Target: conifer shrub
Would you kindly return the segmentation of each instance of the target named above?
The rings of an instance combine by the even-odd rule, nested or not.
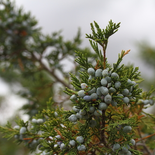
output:
[[[92,48],[98,56],[98,58],[95,65],[92,64],[85,53],[76,51],[77,58],[74,60],[80,65],[81,69],[79,71],[80,77],[76,77],[74,74],[70,74],[72,82],[73,89],[66,88],[65,93],[69,95],[73,105],[72,110],[65,110],[59,107],[53,108],[53,103],[51,98],[47,103],[47,109],[45,109],[35,116],[32,120],[25,122],[20,119],[16,121],[17,125],[14,127],[9,123],[4,127],[0,127],[1,132],[5,133],[5,138],[10,138],[14,137],[16,142],[19,143],[23,142],[32,151],[38,150],[36,154],[47,155],[93,155],[131,155],[153,154],[155,148],[154,139],[155,134],[154,131],[155,117],[148,113],[146,113],[144,109],[153,106],[155,97],[151,95],[155,90],[153,87],[149,92],[144,92],[139,86],[139,84],[142,80],[138,67],[128,66],[121,64],[123,57],[127,55],[130,50],[122,51],[118,56],[117,62],[110,65],[108,62],[106,55],[106,50],[109,37],[118,31],[120,23],[116,24],[110,20],[108,26],[102,30],[96,22],[91,23],[92,34],[86,36],[89,40]]]

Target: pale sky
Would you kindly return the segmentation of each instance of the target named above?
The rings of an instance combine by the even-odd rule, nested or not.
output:
[[[84,37],[86,33],[91,33],[90,26],[91,22],[95,21],[99,24],[101,28],[105,28],[105,27],[110,19],[117,23],[121,21],[121,26],[116,34],[111,37],[109,41],[109,45],[107,50],[107,54],[109,62],[112,63],[116,61],[118,54],[123,50],[132,49],[129,55],[125,57],[123,63],[133,63],[137,66],[140,66],[140,69],[142,72],[147,69],[143,63],[138,58],[138,52],[135,43],[144,40],[148,41],[152,45],[154,44],[155,36],[155,1],[153,0],[91,0],[15,0],[16,4],[18,7],[22,6],[25,11],[30,11],[35,18],[39,21],[39,26],[41,26],[44,33],[48,34],[56,31],[63,30],[62,34],[63,34],[66,39],[72,39],[75,35],[77,31],[78,27],[80,27],[82,32],[83,46],[87,46],[90,47],[88,40]]]

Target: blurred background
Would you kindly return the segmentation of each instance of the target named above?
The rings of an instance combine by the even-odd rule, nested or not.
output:
[[[57,95],[53,95],[53,91],[48,86],[48,94],[46,91],[45,95],[41,92],[46,99],[42,101],[37,97],[41,95],[33,93],[38,89],[38,86],[43,88],[40,83],[51,86],[56,83],[60,84],[60,89],[67,86],[69,82],[68,77],[68,72],[72,71],[76,72],[78,68],[74,63],[74,50],[81,50],[91,54],[92,49],[89,49],[89,40],[85,38],[85,34],[91,34],[90,23],[96,21],[103,29],[108,23],[111,20],[116,23],[121,22],[121,26],[116,34],[109,39],[109,44],[107,50],[108,63],[116,62],[119,53],[123,50],[132,50],[124,59],[122,63],[129,65],[133,64],[136,68],[138,66],[145,81],[141,85],[145,90],[149,89],[151,85],[155,85],[154,74],[155,76],[155,46],[154,42],[155,38],[155,0],[149,0],[145,1],[137,0],[125,0],[127,1],[119,0],[115,1],[97,0],[96,1],[90,0],[81,1],[77,0],[72,1],[68,0],[63,1],[61,0],[53,1],[55,0],[41,0],[33,1],[27,0],[6,1],[2,0],[0,7],[1,14],[0,15],[1,23],[0,42],[1,40],[0,49],[1,64],[0,79],[0,112],[1,110],[0,124],[6,124],[7,120],[11,120],[18,115],[24,119],[27,120],[37,113],[36,109],[38,108],[42,109],[47,100],[50,96],[54,96],[54,101],[61,103],[67,100],[67,97],[59,99],[62,92],[59,89]],[[0,155],[19,154],[28,154],[27,150],[14,147],[14,151],[5,153],[8,147],[12,142],[4,145],[5,139],[2,138],[0,148]],[[46,66],[47,62],[51,57],[57,62],[49,62],[47,66],[52,67],[57,69],[56,74],[56,78],[54,75],[54,80],[44,73],[40,72],[39,65],[50,73]],[[22,55],[18,54],[13,58],[10,53],[14,50],[15,51],[19,50]],[[40,61],[39,56],[44,56],[44,65]],[[32,77],[29,76],[32,72],[37,70],[37,76],[36,74]],[[55,47],[54,52],[57,52],[56,57],[50,53]],[[65,77],[66,84],[59,79],[59,77]],[[81,30],[81,36],[77,34],[79,27]],[[10,39],[13,35],[18,35],[16,38]],[[59,61],[62,55],[61,61],[63,59],[60,67]],[[36,82],[36,87],[31,88],[30,85],[32,86]],[[65,46],[66,54],[62,53]],[[24,15],[24,13],[28,13],[30,11],[30,15]],[[40,49],[47,52],[38,52]],[[58,32],[61,31],[61,33],[54,34],[54,32]],[[22,111],[16,111],[22,107]],[[32,63],[32,66],[25,65]],[[38,100],[43,103],[38,104]],[[6,7],[2,4],[5,2]],[[7,19],[15,19],[12,21]],[[27,24],[23,22],[27,20]],[[58,44],[62,44],[59,48]],[[35,99],[31,98],[35,95]],[[20,13],[19,8],[22,8]],[[63,58],[69,58],[68,60],[64,59]],[[32,62],[29,61],[33,58]],[[74,43],[72,41],[74,37]],[[12,72],[13,69],[16,72]],[[34,69],[34,64],[36,65]]]

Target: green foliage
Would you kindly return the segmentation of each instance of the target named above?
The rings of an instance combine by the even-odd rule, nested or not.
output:
[[[64,41],[62,36],[58,33],[54,33],[52,36],[43,36],[39,30],[32,32],[32,42],[28,40],[22,44],[21,55],[15,57],[21,61],[15,64],[19,67],[15,67],[11,62],[13,60],[7,62],[9,67],[13,67],[12,70],[18,69],[22,85],[26,87],[29,91],[30,100],[37,103],[45,102],[49,98],[47,105],[41,107],[38,113],[31,117],[29,121],[25,122],[19,119],[16,122],[16,126],[12,128],[11,124],[9,123],[4,127],[0,127],[0,131],[5,134],[5,137],[9,139],[15,136],[17,144],[22,142],[32,151],[40,150],[40,154],[69,155],[73,154],[82,155],[87,154],[102,155],[113,155],[128,154],[139,155],[152,153],[155,148],[153,144],[154,140],[154,135],[153,130],[155,122],[155,116],[148,114],[143,110],[153,105],[155,99],[152,95],[155,90],[153,87],[149,92],[145,92],[138,86],[142,79],[137,67],[121,65],[122,58],[130,52],[128,51],[123,51],[119,54],[117,62],[111,65],[108,62],[106,56],[106,50],[109,37],[119,30],[120,23],[117,24],[110,21],[107,27],[102,30],[97,23],[91,24],[92,34],[85,36],[90,39],[90,43],[96,54],[94,55],[87,49],[81,49],[78,47],[81,43],[79,30],[76,37],[71,41]],[[69,73],[72,81],[71,83],[69,79],[63,80],[59,78],[55,71],[60,71],[63,76],[64,74],[62,66],[59,64],[61,60],[68,57],[68,54],[78,57],[74,60],[79,64],[78,69],[78,73]],[[55,87],[52,86],[57,82],[61,83],[66,88],[64,92],[70,96],[70,100],[73,105],[72,110],[64,110],[54,97]],[[40,87],[39,80],[44,85],[51,85],[54,91],[48,90],[43,95],[43,91],[38,89],[38,87],[46,89],[46,87]],[[48,55],[44,55],[44,49],[50,46],[54,48]],[[24,61],[31,61],[33,65],[23,67],[22,65]],[[42,58],[46,59],[49,65],[49,68],[43,63]],[[118,149],[113,148],[114,144],[119,144]],[[24,75],[27,75],[27,80],[22,79]],[[98,49],[98,45],[102,46],[102,50]],[[68,101],[68,96],[66,98],[62,102]],[[16,52],[16,45],[10,45],[13,46]],[[46,94],[51,91],[51,96]],[[39,37],[42,37],[41,41],[39,43]],[[36,52],[38,48],[43,50]],[[33,87],[27,87],[29,83]],[[63,95],[60,92],[59,99]],[[28,105],[25,109],[31,108]],[[12,75],[16,77],[16,73]],[[36,109],[35,105],[32,109]],[[99,58],[94,61],[94,58]],[[32,74],[33,70],[36,73]],[[2,43],[4,47],[5,42]],[[3,35],[6,36],[5,32]]]

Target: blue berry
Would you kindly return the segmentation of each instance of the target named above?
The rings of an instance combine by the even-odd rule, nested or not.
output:
[[[60,135],[56,135],[55,138],[57,139],[61,139],[61,136]]]
[[[80,119],[82,118],[82,115],[80,113],[76,113],[76,117]]]
[[[95,77],[101,77],[102,75],[102,69],[97,69],[95,73]]]
[[[96,110],[95,109],[94,107],[89,107],[89,112],[92,113]]]
[[[97,116],[101,116],[102,115],[102,111],[100,110],[95,110],[94,115]]]
[[[91,94],[96,92],[96,88],[95,87],[93,88],[87,92],[90,94]]]
[[[113,72],[112,74],[111,72],[111,78],[113,78],[115,80],[119,79],[119,75],[117,73]]]
[[[94,76],[95,74],[95,72],[94,68],[88,68],[87,72],[89,73],[87,74]]]
[[[36,124],[37,123],[37,119],[32,119],[32,123]]]
[[[79,145],[78,147],[77,145],[77,150],[80,151],[85,151],[86,149],[85,145]]]
[[[70,100],[76,100],[77,98],[77,97],[74,93],[70,98]]]
[[[98,96],[99,96],[103,95],[101,93],[100,87],[98,87],[96,92]]]
[[[112,100],[112,99],[111,95],[107,94],[104,98],[105,103],[110,104]]]
[[[146,105],[150,103],[149,100],[143,100],[143,104]]]
[[[128,133],[132,130],[132,127],[130,126],[126,126],[123,128],[123,132]]]
[[[84,138],[82,136],[78,136],[77,138],[76,136],[76,141],[80,143],[83,143],[84,142]]]
[[[121,85],[122,84],[118,81],[116,82],[115,83],[115,88],[118,89]]]
[[[105,78],[109,84],[111,81],[111,77],[108,76],[106,77]]]
[[[117,106],[117,102],[113,100],[112,99],[111,105],[113,106]]]
[[[154,100],[150,99],[149,101],[150,105],[154,105]]]
[[[85,89],[89,86],[85,83],[81,83],[81,88],[83,89]]]
[[[90,95],[92,99],[97,99],[98,97],[96,93],[93,93]]]
[[[66,148],[65,144],[63,143],[61,143],[60,148],[62,150]]]
[[[20,134],[22,134],[26,133],[26,127],[21,127],[20,132]]]
[[[69,143],[71,146],[75,146],[76,143],[75,140],[70,140]]]
[[[75,114],[72,114],[68,119],[70,120],[68,121],[75,122],[77,121],[77,118]]]
[[[128,97],[124,97],[123,100],[123,102],[127,104],[128,102],[129,104],[129,100],[130,101]]]
[[[58,113],[56,112],[54,112],[55,117],[58,117]]]
[[[114,150],[112,151],[115,151],[119,149],[120,148],[120,144],[116,143],[117,144],[114,144],[112,149]]]
[[[80,108],[79,110],[76,106],[73,106],[72,110],[73,108],[73,111],[78,112],[79,112]]]
[[[40,124],[42,124],[44,122],[43,119],[37,119],[37,123]]]
[[[21,127],[17,125],[16,125],[12,128],[15,129],[19,129]]]
[[[129,90],[128,89],[124,89],[122,92],[123,95],[127,96],[129,94]]]
[[[116,91],[116,89],[112,87],[109,88],[109,93],[115,93]]]
[[[109,91],[107,87],[100,86],[102,87],[100,87],[100,91],[103,95],[107,95]]]
[[[106,79],[105,78],[101,80],[101,85],[106,86],[108,83]]]
[[[86,113],[86,111],[84,110],[80,110],[80,112],[78,112],[82,115],[85,115]]]
[[[129,152],[128,151],[128,148],[124,146],[122,148],[122,152],[125,153]]]
[[[130,141],[132,145],[136,145],[134,144],[136,143],[134,139],[131,139]]]
[[[92,99],[91,96],[87,95],[86,95],[82,98],[86,101],[90,101]]]
[[[78,93],[79,98],[80,97],[84,97],[85,95],[85,91],[84,90],[80,90]]]
[[[104,77],[108,76],[108,69],[104,69],[102,72],[102,76]]]
[[[102,110],[106,110],[108,106],[107,105],[106,103],[102,102],[100,103],[99,104],[98,109]]]

